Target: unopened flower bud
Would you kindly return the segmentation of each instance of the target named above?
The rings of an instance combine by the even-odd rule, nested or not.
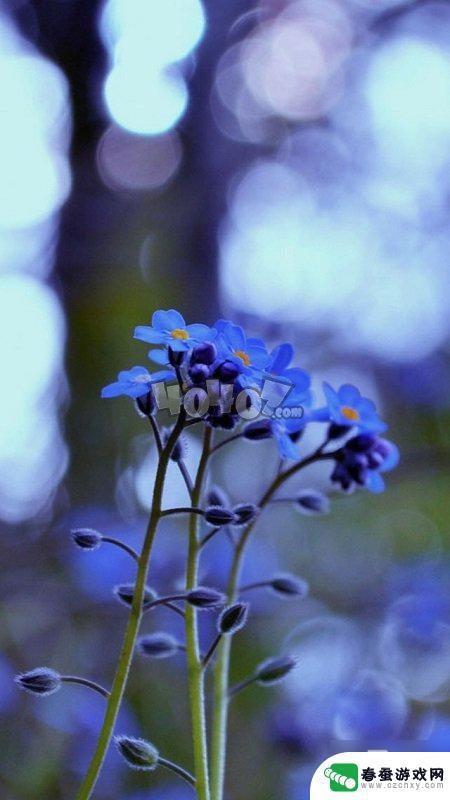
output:
[[[141,655],[152,658],[160,659],[170,657],[178,653],[180,646],[179,642],[175,638],[169,634],[164,632],[159,632],[151,634],[140,636],[137,642],[137,647]]]
[[[207,494],[207,502],[209,506],[219,506],[228,507],[229,503],[229,499],[225,491],[220,487],[214,484],[210,489]]]
[[[185,356],[185,351],[177,351],[173,350],[173,348],[169,346],[168,349],[168,359],[171,366],[175,368],[180,367],[183,363]]]
[[[256,422],[251,423],[244,428],[243,433],[244,438],[251,441],[259,441],[272,437],[272,425],[270,420],[260,420]]]
[[[210,374],[209,368],[206,364],[198,363],[191,366],[188,371],[189,377],[195,385],[201,385],[209,378]]]
[[[258,666],[256,673],[257,682],[264,685],[273,685],[283,680],[297,664],[297,658],[287,655],[269,659]]]
[[[309,490],[300,493],[296,500],[296,506],[299,511],[305,515],[324,514],[328,513],[330,509],[329,500],[327,496],[319,492],[313,490]]]
[[[174,446],[170,455],[170,459],[175,462],[178,462],[186,457],[186,441],[184,437],[180,436],[177,440]],[[171,429],[165,428],[162,433],[163,443],[166,445],[171,433]]]
[[[346,425],[340,425],[336,423],[332,422],[329,426],[328,431],[328,440],[334,440],[340,438],[346,435],[349,431],[349,427]]]
[[[154,394],[151,387],[146,394],[142,395],[135,400],[136,407],[139,414],[145,417],[151,416],[154,412],[156,408],[156,404]]]
[[[222,593],[212,588],[206,587],[197,587],[186,594],[186,601],[190,604],[198,608],[203,609],[215,608],[224,604],[225,597]]]
[[[47,696],[57,692],[61,685],[61,675],[52,669],[44,667],[38,667],[28,672],[17,675],[14,679],[18,686],[29,693],[41,696]]]
[[[143,739],[119,735],[114,737],[115,743],[120,753],[127,763],[132,769],[151,771],[155,770],[158,765],[159,757],[159,752],[152,744]]]
[[[102,534],[94,529],[86,528],[79,528],[71,531],[72,538],[76,545],[82,549],[87,550],[95,550],[99,548],[102,542]]]
[[[205,509],[204,518],[206,522],[215,527],[219,527],[231,524],[236,524],[237,518],[233,511],[222,506],[210,506]]]
[[[225,608],[221,613],[218,622],[218,629],[221,634],[234,634],[243,628],[247,620],[249,607],[247,603],[242,603],[238,602]]]
[[[235,505],[234,509],[232,510],[237,520],[232,524],[237,525],[244,525],[254,520],[259,512],[259,508],[255,505],[250,503]]]
[[[135,584],[129,583],[127,584],[121,584],[114,587],[114,593],[118,600],[128,607],[132,605],[135,589]],[[156,594],[150,587],[146,586],[144,591],[143,606],[144,608],[156,598]]]
[[[217,349],[214,343],[205,341],[194,348],[192,352],[191,359],[192,363],[199,363],[207,365],[211,365],[215,360],[217,356]]]
[[[287,574],[281,574],[274,577],[271,582],[271,587],[278,595],[287,596],[297,596],[306,597],[309,588],[307,582],[293,575]]]
[[[215,373],[215,377],[224,383],[233,383],[240,373],[240,370],[236,363],[226,360],[217,367]]]

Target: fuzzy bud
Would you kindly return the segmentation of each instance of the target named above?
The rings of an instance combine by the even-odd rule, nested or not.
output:
[[[200,385],[204,383],[210,376],[210,372],[209,368],[206,364],[200,363],[196,363],[191,366],[188,371],[189,377],[195,385]]]
[[[328,513],[330,509],[329,500],[327,496],[317,491],[311,490],[301,492],[298,496],[295,503],[298,510],[303,514],[307,515],[324,514]]]
[[[269,659],[258,666],[256,673],[257,682],[263,685],[273,685],[283,680],[297,664],[297,658],[287,655]]]
[[[135,589],[135,584],[129,583],[127,584],[118,584],[113,590],[115,595],[119,601],[128,607],[132,605]],[[146,586],[144,591],[143,608],[144,608],[156,598],[156,594],[150,587]]]
[[[207,494],[207,502],[209,506],[219,506],[228,507],[229,503],[229,499],[227,495],[223,489],[217,485],[213,485]]]
[[[206,587],[197,587],[186,594],[186,601],[190,604],[200,609],[208,609],[217,607],[223,605],[225,598],[222,593],[212,588]]]
[[[135,402],[138,413],[144,417],[149,417],[155,412],[156,408],[156,404],[154,394],[152,389],[150,388],[148,392],[140,397],[136,398]]]
[[[203,364],[208,366],[213,364],[217,356],[217,349],[214,343],[205,341],[194,348],[192,352],[191,359],[192,363],[198,363]]]
[[[233,511],[222,506],[210,506],[205,509],[204,516],[205,521],[214,527],[220,527],[236,523],[237,517]]]
[[[256,422],[251,423],[244,428],[243,433],[244,438],[251,441],[259,441],[270,438],[272,435],[272,426],[270,420],[260,420]]]
[[[173,350],[173,348],[169,346],[168,349],[168,358],[169,362],[172,367],[176,368],[180,367],[183,363],[185,356],[185,351],[177,351]]]
[[[329,441],[334,440],[341,438],[346,435],[349,431],[349,427],[346,425],[340,425],[336,423],[330,423],[328,430],[328,437]]]
[[[249,523],[255,519],[259,512],[259,508],[255,505],[250,503],[245,503],[237,505],[233,508],[233,512],[237,519],[233,524],[236,525],[245,525]]]
[[[307,583],[303,580],[293,575],[287,574],[279,574],[274,577],[271,582],[271,587],[276,594],[285,597],[293,597],[295,596],[306,597],[309,588]]]
[[[100,547],[103,538],[101,533],[93,529],[87,528],[79,528],[71,531],[71,533],[74,543],[83,550],[95,550]]]
[[[38,695],[42,697],[50,695],[58,691],[61,685],[61,675],[52,669],[44,667],[38,667],[28,672],[17,675],[14,679],[16,684],[22,689],[32,694]]]
[[[234,634],[243,628],[246,623],[248,617],[249,605],[246,603],[242,603],[238,602],[225,608],[221,613],[218,622],[218,629],[220,634]]]
[[[143,739],[119,735],[114,737],[115,743],[119,752],[131,768],[138,770],[154,771],[158,765],[159,757],[159,751],[150,743]]]
[[[177,440],[171,452],[170,459],[175,462],[178,462],[182,460],[186,457],[186,441],[184,437],[180,436]],[[166,445],[171,433],[171,429],[165,428],[162,433],[163,443]]]
[[[151,634],[140,636],[137,642],[137,647],[141,655],[152,658],[162,659],[170,657],[176,654],[180,648],[178,641],[172,636],[164,632],[159,632]]]
[[[233,362],[228,360],[224,360],[217,368],[215,372],[215,376],[223,383],[233,383],[236,379],[240,373],[240,368]]]

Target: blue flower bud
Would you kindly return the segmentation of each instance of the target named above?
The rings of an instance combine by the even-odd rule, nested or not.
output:
[[[154,771],[158,765],[159,759],[159,752],[152,744],[143,739],[119,735],[114,737],[115,743],[119,752],[131,768],[138,770]]]
[[[147,393],[135,399],[135,403],[138,411],[142,416],[147,417],[152,415],[156,409],[156,404],[153,391],[151,387]]]
[[[269,659],[258,666],[256,673],[257,682],[263,685],[273,685],[283,680],[297,664],[297,658],[287,655]]]
[[[272,425],[270,420],[261,420],[249,424],[243,429],[243,437],[251,441],[259,441],[272,437]]]
[[[308,490],[300,493],[296,499],[295,505],[300,512],[306,515],[325,514],[329,512],[330,508],[329,500],[327,496],[317,491],[312,490]]]
[[[208,506],[218,506],[229,507],[229,499],[225,491],[217,485],[212,485],[207,494],[207,502]]]
[[[180,649],[180,644],[174,637],[167,633],[163,632],[157,632],[152,634],[144,635],[138,638],[137,647],[140,654],[147,657],[160,659],[170,657],[178,653]]]
[[[256,505],[249,503],[236,505],[233,509],[233,512],[237,520],[232,524],[237,525],[245,525],[250,522],[254,520],[259,513],[259,509]]]
[[[274,576],[271,582],[271,587],[276,594],[284,597],[289,596],[293,597],[294,596],[306,597],[309,589],[307,582],[291,574],[281,574]]]
[[[225,596],[220,592],[214,589],[207,587],[197,587],[186,594],[186,601],[197,608],[204,609],[215,608],[224,604]]]
[[[328,437],[329,441],[334,440],[341,438],[346,435],[349,431],[348,425],[341,425],[332,422],[329,426],[328,431]]]
[[[237,521],[237,517],[233,511],[222,506],[210,506],[205,509],[204,516],[205,521],[215,527],[219,527],[231,524],[235,524]]]
[[[73,529],[71,533],[73,539],[76,545],[82,549],[87,550],[95,550],[99,548],[102,542],[102,534],[94,529],[87,528]]]
[[[249,605],[246,603],[242,603],[238,602],[223,609],[218,620],[218,629],[221,634],[234,634],[243,628],[246,623],[248,617]]]
[[[205,364],[197,363],[199,364],[194,364],[189,368],[188,373],[189,377],[195,385],[200,385],[204,383],[210,376],[210,372],[209,367]]]
[[[207,365],[212,365],[217,357],[217,349],[214,343],[206,341],[194,347],[191,356],[191,363],[199,363]]]
[[[28,672],[17,675],[14,679],[15,683],[22,689],[32,694],[42,696],[48,696],[58,691],[61,685],[61,675],[52,669],[44,667],[38,667]]]
[[[237,364],[231,361],[226,360],[220,364],[215,371],[214,376],[224,383],[233,383],[239,375],[241,371]]]
[[[233,430],[236,426],[238,422],[238,417],[236,414],[228,413],[213,413],[213,409],[210,409],[210,412],[207,418],[207,421],[210,426],[216,429]]]
[[[186,443],[186,439],[181,435],[177,440],[171,452],[170,459],[175,462],[178,462],[186,457],[187,448]],[[163,443],[166,444],[169,438],[171,433],[171,429],[165,428],[162,433]]]
[[[171,366],[175,368],[180,367],[183,363],[185,356],[185,351],[175,351],[169,345],[168,350],[168,359]]]
[[[135,584],[129,583],[125,584],[120,584],[114,587],[113,591],[118,600],[125,605],[129,607],[132,605],[135,589]],[[146,586],[144,591],[143,608],[144,608],[156,598],[156,594],[150,587]]]

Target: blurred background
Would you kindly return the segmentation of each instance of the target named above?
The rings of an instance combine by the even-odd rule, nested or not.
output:
[[[0,437],[1,600],[0,669],[0,795],[3,800],[66,800],[73,797],[102,720],[103,699],[71,686],[44,701],[20,694],[11,683],[14,673],[43,664],[110,684],[126,614],[110,595],[113,584],[134,577],[126,556],[106,546],[94,554],[73,552],[69,528],[88,525],[139,546],[148,510],[155,453],[147,428],[126,400],[100,401],[99,391],[120,369],[146,362],[146,350],[131,337],[134,324],[146,324],[155,308],[177,307],[192,321],[209,322],[225,314],[273,344],[288,338],[296,344],[299,364],[314,373],[319,398],[321,380],[354,382],[375,400],[403,454],[384,496],[333,497],[330,517],[304,517],[281,503],[262,518],[247,561],[248,579],[287,569],[306,577],[312,589],[308,601],[286,603],[255,592],[251,624],[236,640],[232,679],[244,678],[258,660],[288,647],[300,655],[298,671],[280,688],[247,690],[232,708],[228,800],[307,800],[311,774],[325,756],[351,749],[448,750],[450,741],[450,534],[448,522],[449,408],[450,3],[439,0],[110,0],[10,0],[0,4],[0,360],[2,379]],[[168,757],[192,766],[183,659],[136,663],[117,731],[146,736]],[[215,462],[214,477],[236,501],[255,500],[273,472],[273,444],[236,446]],[[128,773],[111,751],[95,796],[99,800],[189,800],[191,792],[165,776]],[[186,536],[182,521],[165,521],[156,547],[152,582],[159,591],[175,588],[182,578]],[[203,580],[223,586],[230,544],[217,538],[204,559]],[[327,470],[315,466],[296,485],[328,490]],[[177,619],[161,609],[144,627],[179,631]],[[166,502],[184,503],[183,483],[173,471]],[[200,445],[192,434],[187,464],[194,469]],[[304,439],[305,452],[317,443],[317,430]],[[204,619],[205,642],[213,631],[213,618]]]

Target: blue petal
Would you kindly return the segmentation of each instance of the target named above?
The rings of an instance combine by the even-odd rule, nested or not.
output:
[[[168,355],[166,350],[157,349],[149,350],[148,356],[155,364],[166,365],[168,362]]]
[[[389,441],[389,445],[391,449],[389,454],[383,463],[380,469],[380,472],[384,472],[389,471],[395,468],[398,464],[400,460],[400,453],[398,448],[396,445]]]
[[[191,324],[186,327],[187,332],[188,331],[190,338],[198,342],[213,341],[217,335],[217,331],[205,325],[201,324]]]
[[[152,324],[157,330],[169,332],[175,329],[185,329],[186,327],[184,318],[179,312],[173,309],[167,310],[159,310],[155,312],[152,317]]]
[[[173,380],[176,376],[174,371],[169,369],[157,371],[151,374],[150,379],[151,377],[151,383],[155,383],[160,381]]]
[[[110,398],[119,396],[125,394],[124,387],[123,383],[115,382],[104,387],[101,391],[101,398]]]
[[[372,493],[379,493],[383,492],[385,488],[385,484],[383,479],[379,473],[375,471],[371,471],[365,483],[365,487]]]
[[[293,384],[295,392],[304,392],[310,387],[311,383],[311,379],[308,373],[300,368],[291,368],[284,371],[281,377],[285,378]]]
[[[355,406],[361,398],[361,395],[359,391],[354,385],[348,384],[343,384],[337,392],[340,403],[351,407],[355,407]]]
[[[227,342],[233,350],[246,350],[246,338],[243,329],[239,326],[230,323],[227,327],[223,332]]]
[[[271,358],[270,371],[275,374],[279,374],[285,370],[291,362],[294,356],[294,347],[289,343],[282,343],[273,350],[271,354]]]
[[[144,375],[148,378],[148,381],[150,381],[150,374],[146,367],[140,366],[134,366],[128,371],[119,373],[119,380],[132,380],[137,377]]]
[[[218,319],[215,323],[213,327],[219,334],[224,332],[232,323],[228,320],[222,319]]]
[[[188,340],[173,338],[168,337],[166,340],[170,346],[173,351],[178,352],[188,350],[190,346]]]
[[[278,444],[280,454],[282,458],[293,460],[295,461],[299,459],[300,455],[297,446],[293,443],[291,439],[287,434],[283,432],[275,425],[274,428],[274,434]]]
[[[317,409],[313,409],[308,412],[308,420],[311,421],[322,422],[326,422],[330,421],[330,411],[328,407],[322,407]]]
[[[155,330],[151,327],[147,326],[136,326],[134,333],[134,338],[135,338],[150,344],[161,344],[165,342],[166,336],[162,331]]]
[[[254,345],[249,346],[251,347],[247,347],[247,353],[251,361],[251,365],[260,369],[264,369],[267,365],[269,358],[267,351],[262,347]]]

